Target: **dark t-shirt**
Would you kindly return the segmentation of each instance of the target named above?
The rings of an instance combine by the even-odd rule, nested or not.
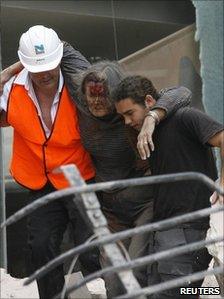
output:
[[[223,129],[223,126],[213,120],[208,116],[198,110],[191,108],[183,108],[178,111],[172,116],[163,121],[156,129],[153,138],[155,145],[155,150],[150,159],[151,166],[153,175],[167,174],[190,171],[200,172],[210,177],[211,179],[216,180],[217,176],[216,168],[211,147],[206,143],[210,138]],[[197,181],[185,181],[181,182],[155,185],[154,192],[154,220],[157,221],[208,207],[209,205],[209,199],[211,192],[205,185]],[[180,226],[186,227],[208,228],[208,218],[202,218]]]

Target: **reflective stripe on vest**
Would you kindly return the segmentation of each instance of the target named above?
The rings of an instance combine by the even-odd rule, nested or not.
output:
[[[9,97],[7,113],[7,121],[14,129],[13,151],[10,172],[17,182],[31,189],[36,190],[42,188],[46,183],[48,179],[56,189],[61,189],[69,186],[68,182],[61,173],[54,173],[53,170],[61,165],[71,164],[75,164],[78,168],[83,178],[87,180],[94,177],[95,172],[89,155],[82,145],[80,137],[76,108],[72,102],[65,86],[62,91],[56,116],[52,128],[51,134],[47,139],[41,121],[38,115],[37,110],[33,102],[28,95],[24,86],[14,84]]]

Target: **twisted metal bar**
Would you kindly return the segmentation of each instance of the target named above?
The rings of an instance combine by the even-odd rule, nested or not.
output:
[[[77,206],[78,209],[94,233],[98,235],[99,238],[103,237],[106,234],[110,235],[111,233],[107,225],[107,221],[100,208],[100,204],[96,195],[94,192],[90,192],[75,195],[79,202],[73,201],[75,204],[78,203]],[[102,250],[105,258],[110,265],[114,266],[122,264],[126,262],[126,261],[119,247],[116,243],[106,244],[102,246]],[[142,288],[133,273],[131,269],[126,270],[122,271],[115,274],[116,278],[123,286],[127,293],[132,293]],[[70,164],[70,165],[61,166],[59,170],[61,170],[71,186],[77,186],[75,187],[85,186],[86,184],[80,174],[78,168],[74,165]],[[139,299],[146,299],[146,296],[140,296]]]
[[[210,270],[208,270],[197,272],[193,274],[189,275],[179,278],[171,280],[161,283],[144,288],[143,288],[139,291],[131,294],[127,294],[116,297],[114,298],[117,299],[129,299],[137,297],[141,295],[149,295],[155,293],[157,293],[173,288],[189,284],[189,282],[192,282],[197,281],[203,279],[207,276],[215,275],[224,273],[223,272],[223,267],[221,266]]]
[[[28,205],[11,216],[7,220],[1,224],[1,229],[17,221],[26,216],[38,208],[51,202],[63,196],[67,196],[72,194],[76,194],[106,190],[112,190],[115,188],[122,188],[132,186],[137,186],[151,184],[157,184],[162,183],[175,182],[187,180],[195,180],[199,181],[203,183],[210,189],[217,192],[219,194],[224,195],[224,191],[214,182],[210,178],[203,174],[195,172],[184,172],[181,173],[162,175],[140,178],[130,179],[115,181],[100,183],[92,184],[81,187],[74,187],[68,188],[58,191],[52,192],[52,193],[40,198],[33,203]]]
[[[98,246],[119,240],[128,238],[134,235],[163,229],[172,227],[187,221],[190,221],[197,218],[197,219],[202,218],[207,216],[211,213],[219,212],[224,210],[224,205],[222,206],[208,208],[179,216],[174,217],[170,219],[163,220],[158,222],[152,223],[131,229],[116,233],[112,234],[111,236],[107,236],[103,237],[99,240],[94,241],[89,244],[85,245],[81,245],[76,247],[57,257],[33,273],[25,282],[25,284],[28,284],[35,280],[40,278],[44,275],[49,271],[56,267],[67,259],[77,254],[79,254],[94,247]]]
[[[79,283],[72,286],[65,291],[67,295],[73,291],[79,288],[89,282],[97,278],[101,277],[109,272],[114,273],[127,269],[131,269],[143,266],[144,265],[155,262],[156,261],[162,260],[168,257],[170,258],[176,256],[199,249],[200,249],[207,245],[214,244],[214,243],[222,241],[224,237],[218,237],[213,239],[200,241],[185,245],[170,249],[157,253],[147,256],[139,258],[118,266],[113,266],[105,268],[87,276],[80,282]]]

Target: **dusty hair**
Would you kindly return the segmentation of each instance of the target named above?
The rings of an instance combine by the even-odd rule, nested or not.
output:
[[[94,82],[102,82],[107,90],[107,94],[110,99],[112,92],[112,91],[121,81],[124,77],[124,72],[119,64],[115,62],[106,61],[102,61],[96,63],[89,67],[86,71],[81,74],[81,81],[79,87],[79,94],[81,97],[85,97],[85,85],[89,82],[93,81]]]
[[[133,101],[144,106],[145,104],[145,98],[147,94],[152,96],[156,101],[159,97],[158,93],[152,82],[147,78],[142,76],[136,75],[134,76],[129,76],[123,79],[117,86],[113,91],[112,97],[114,102],[118,102],[124,99],[128,98],[132,98]]]

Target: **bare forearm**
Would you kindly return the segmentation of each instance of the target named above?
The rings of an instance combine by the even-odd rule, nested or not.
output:
[[[1,74],[1,82],[2,80],[4,84],[5,83],[12,77],[23,69],[23,65],[18,61],[2,71]]]
[[[23,69],[23,67],[21,63],[19,62],[17,62],[2,71],[0,77],[0,96],[1,96],[3,92],[4,86],[11,78],[12,77]]]
[[[222,144],[220,148],[221,165],[221,170],[220,179],[220,183],[223,189],[224,187],[224,140],[222,140]]]
[[[138,140],[137,147],[140,155],[143,160],[150,156],[150,148],[152,152],[154,150],[154,146],[152,138],[152,135],[156,125],[165,118],[175,112],[180,108],[189,105],[191,96],[191,91],[184,87],[176,87],[172,88],[164,89],[160,96],[155,105],[153,106],[152,110],[147,113],[141,130],[138,136]]]
[[[215,147],[219,148],[220,152],[221,163],[221,167],[220,180],[219,180],[221,188],[224,190],[224,131],[221,131],[213,136],[213,137],[208,140],[208,143],[214,147]],[[220,203],[224,203],[224,198],[223,196],[219,196],[219,199]],[[218,196],[214,201],[213,204],[218,198]]]
[[[6,127],[10,125],[8,124],[6,119],[6,115],[5,111],[0,111],[0,127]]]
[[[220,148],[221,167],[220,177],[219,180],[219,184],[223,192],[224,192],[224,139]],[[224,195],[217,195],[216,191],[213,195],[214,197],[212,198],[212,202],[213,204],[217,202],[215,201],[219,201],[220,204],[224,204]]]
[[[167,113],[166,114],[166,110],[162,108],[155,108],[157,109],[153,109],[153,111],[149,111],[146,115],[146,117],[153,117],[154,113],[156,113],[156,117],[155,118],[156,124],[157,124],[165,118]]]

